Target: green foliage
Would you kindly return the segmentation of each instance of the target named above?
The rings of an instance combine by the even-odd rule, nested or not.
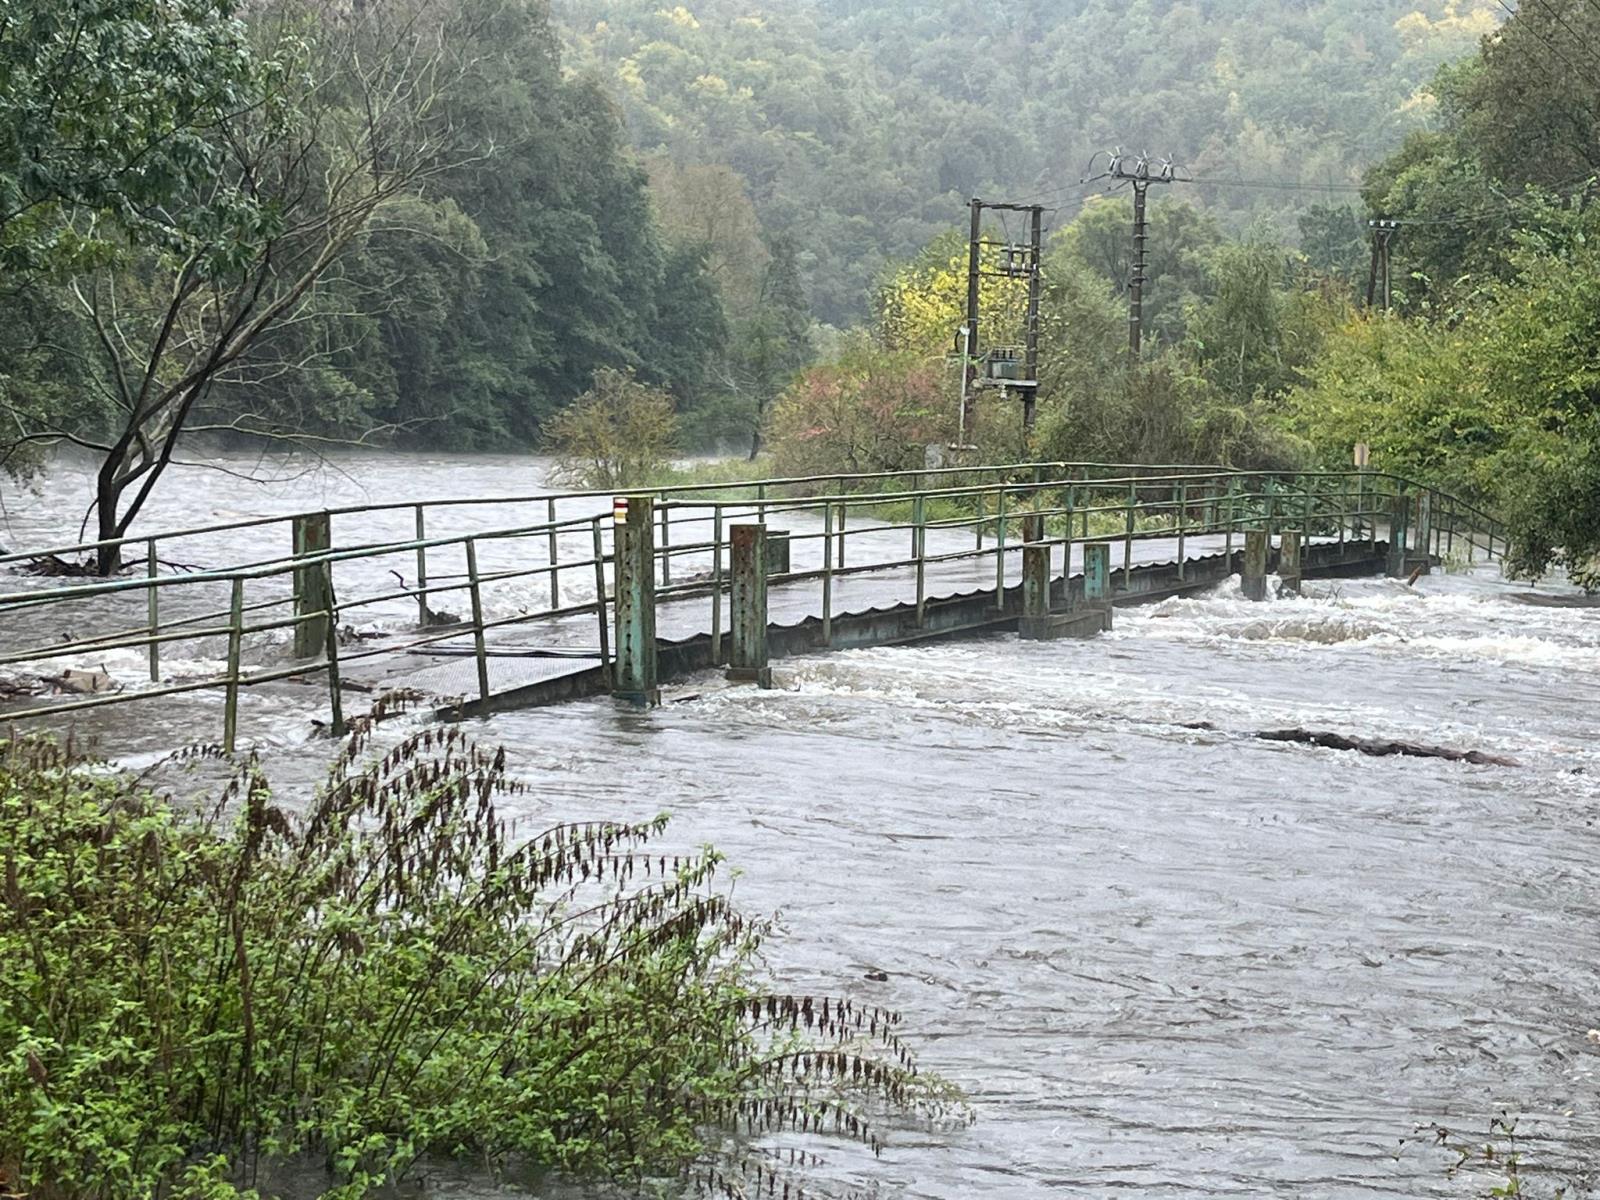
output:
[[[1597,452],[1600,444],[1600,247],[1595,240],[1597,214],[1592,208],[1579,217],[1565,238],[1548,233],[1525,241],[1507,260],[1510,277],[1485,284],[1460,321],[1452,325],[1382,318],[1353,321],[1329,342],[1324,358],[1310,371],[1308,384],[1289,399],[1289,410],[1299,430],[1338,460],[1356,440],[1371,443],[1377,464],[1454,488],[1499,508],[1511,526],[1514,548],[1508,563],[1517,574],[1538,575],[1554,564],[1564,564],[1584,583],[1596,582],[1591,561],[1600,550],[1600,497]]]
[[[122,251],[127,242],[177,251],[195,249],[224,262],[239,231],[261,219],[260,205],[244,188],[210,185],[223,159],[215,129],[249,108],[269,104],[279,64],[254,56],[235,0],[99,0],[69,4],[0,0],[0,264],[8,273],[75,270]]]
[[[592,388],[547,422],[546,445],[557,456],[559,478],[578,487],[602,490],[641,484],[659,473],[665,467],[676,445],[678,427],[671,396],[638,381],[631,373],[602,367],[595,375]]]
[[[760,1129],[834,1131],[878,1145],[863,1103],[915,1106],[941,1089],[920,1080],[889,1014],[823,998],[766,996],[752,990],[752,967],[766,928],[742,919],[713,884],[722,862],[712,850],[676,856],[657,846],[667,822],[559,824],[516,841],[496,805],[522,790],[498,754],[475,748],[457,728],[424,728],[377,752],[369,725],[341,752],[316,800],[299,816],[275,804],[257,764],[248,762],[211,806],[167,799],[34,740],[0,745],[0,842],[6,903],[0,910],[0,950],[9,965],[0,997],[0,1188],[49,1200],[107,1200],[152,1195],[227,1200],[289,1155],[316,1154],[329,1170],[328,1197],[353,1200],[406,1177],[421,1155],[462,1155],[490,1165],[512,1155],[532,1164],[639,1183],[694,1171],[756,1187],[784,1179],[754,1146],[730,1159],[721,1134]]]
[[[1082,194],[1074,187],[1091,155],[1117,142],[1179,156],[1203,181],[1186,190],[1223,224],[1238,228],[1264,218],[1278,241],[1294,236],[1296,215],[1315,195],[1207,181],[1267,179],[1308,188],[1354,185],[1366,160],[1433,116],[1424,87],[1440,64],[1470,51],[1504,14],[1492,0],[1390,0],[1358,7],[1321,0],[1290,6],[1265,0],[1202,6],[1153,0],[994,4],[968,0],[800,0],[755,9],[739,0],[697,0],[680,6],[653,0],[563,0],[561,7],[572,62],[604,79],[621,102],[636,145],[685,169],[712,163],[738,172],[768,235],[790,235],[804,251],[803,274],[819,320],[842,327],[860,320],[887,263],[910,257],[954,220],[971,195],[1016,200],[1036,191],[1072,210]]]

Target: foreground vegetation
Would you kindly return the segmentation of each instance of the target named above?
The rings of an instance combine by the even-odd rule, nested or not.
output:
[[[843,1001],[762,993],[754,967],[766,926],[741,917],[713,884],[723,863],[713,851],[674,856],[659,846],[667,822],[558,824],[516,836],[497,806],[520,789],[503,756],[474,746],[457,727],[420,729],[379,750],[369,724],[346,745],[312,804],[302,812],[283,807],[252,760],[209,805],[196,809],[40,740],[0,744],[0,841],[6,902],[0,909],[0,951],[8,965],[0,1005],[0,1194],[79,1200],[156,1196],[220,1200],[270,1186],[273,1166],[310,1159],[325,1171],[324,1196],[352,1200],[408,1176],[423,1155],[456,1155],[490,1167],[510,1162],[627,1182],[695,1180],[707,1191],[790,1186],[795,1156],[767,1155],[759,1135],[776,1130],[836,1135],[878,1147],[877,1113],[942,1105],[897,1035],[894,1015]]]

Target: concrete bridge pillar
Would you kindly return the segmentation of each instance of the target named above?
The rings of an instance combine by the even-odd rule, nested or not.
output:
[[[1242,590],[1247,599],[1257,602],[1265,601],[1267,597],[1266,577],[1269,553],[1270,535],[1266,529],[1253,529],[1246,531],[1243,569],[1242,574]]]
[[[631,496],[618,500],[615,510],[615,658],[613,690],[617,697],[643,707],[660,704],[657,657],[654,500],[649,496]]]
[[[1303,535],[1301,531],[1285,530],[1281,535],[1280,543],[1279,574],[1281,581],[1281,593],[1297,595],[1301,593],[1302,571]]]
[[[747,524],[731,526],[731,655],[727,678],[733,681],[755,683],[764,689],[772,686],[768,646],[768,531],[763,524]]]

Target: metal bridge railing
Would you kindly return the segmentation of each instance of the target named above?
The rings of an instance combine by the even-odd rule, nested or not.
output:
[[[198,694],[221,696],[223,746],[234,749],[243,697],[279,682],[322,680],[334,729],[343,727],[342,698],[352,676],[370,667],[401,668],[409,655],[455,649],[473,657],[479,700],[489,700],[495,635],[518,628],[560,642],[544,650],[592,656],[609,669],[615,537],[609,493],[579,492],[495,501],[454,501],[335,510],[334,515],[411,509],[416,537],[334,547],[323,514],[204,527],[209,535],[283,523],[294,528],[301,554],[176,575],[156,572],[159,544],[197,531],[147,535],[145,574],[0,593],[0,676],[32,673],[34,679],[109,654],[134,655],[146,680],[121,679],[121,691],[33,698],[7,712],[10,720],[59,718],[88,710]],[[996,601],[1002,603],[1023,517],[1043,519],[1048,546],[1064,548],[1069,575],[1073,547],[1095,539],[1120,541],[1124,584],[1134,570],[1136,542],[1175,538],[1180,579],[1195,539],[1220,537],[1225,554],[1243,529],[1296,529],[1311,537],[1376,543],[1381,527],[1397,527],[1418,551],[1449,557],[1460,543],[1469,559],[1505,547],[1499,525],[1467,504],[1393,476],[1367,471],[1289,473],[1049,463],[797,479],[645,491],[656,500],[658,598],[692,607],[694,631],[709,632],[720,662],[731,524],[787,519],[789,559],[772,584],[814,585],[828,641],[839,581],[874,572],[913,570],[919,620],[928,601],[929,573],[954,564],[992,565]],[[475,503],[538,504],[545,519],[509,527],[427,537],[427,512]],[[348,636],[361,620],[384,624],[389,635],[372,643]],[[561,503],[581,504],[590,511],[562,517]],[[57,550],[0,558],[0,565]]]

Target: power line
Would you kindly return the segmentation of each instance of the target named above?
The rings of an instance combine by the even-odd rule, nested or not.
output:
[[[1304,184],[1279,181],[1195,176],[1189,182],[1205,186],[1246,188],[1317,193],[1330,193],[1334,192],[1359,193],[1364,189],[1359,184]]]
[[[1562,61],[1575,76],[1586,79],[1591,84],[1600,87],[1600,80],[1581,71],[1561,50],[1555,43],[1536,28],[1531,26],[1522,26],[1549,51]],[[1520,16],[1519,10],[1511,7],[1506,0],[1496,0],[1497,4],[1514,20]],[[1600,111],[1586,94],[1585,101],[1592,115],[1600,119]]]

